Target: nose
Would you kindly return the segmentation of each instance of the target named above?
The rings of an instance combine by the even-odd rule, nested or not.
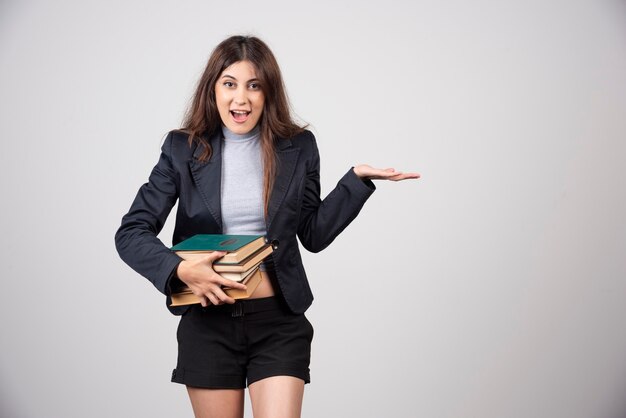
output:
[[[234,98],[235,104],[239,105],[243,105],[247,103],[247,97],[245,89],[239,88],[237,90]]]

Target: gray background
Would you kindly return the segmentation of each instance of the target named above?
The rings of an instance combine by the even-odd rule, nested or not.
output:
[[[5,417],[47,417],[190,416],[191,412],[184,387],[168,382],[175,363],[177,319],[166,311],[162,295],[118,259],[113,243],[114,231],[157,159],[164,134],[177,126],[211,49],[226,36],[244,32],[258,35],[270,45],[280,62],[296,114],[312,125],[322,154],[322,187],[325,195],[351,165],[362,162],[422,172],[422,180],[395,184],[381,183],[357,220],[324,253],[304,256],[316,300],[308,315],[316,328],[311,369],[313,383],[306,388],[303,417],[626,417],[626,258],[626,177],[622,168],[626,155],[626,7],[620,0],[478,1],[295,2],[275,0],[261,2],[49,1],[0,1],[0,81],[2,284],[0,359],[0,416]],[[173,225],[169,222],[160,238],[169,245]]]

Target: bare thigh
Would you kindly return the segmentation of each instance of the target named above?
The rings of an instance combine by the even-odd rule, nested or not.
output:
[[[244,409],[244,389],[208,389],[191,387],[187,386],[188,393],[190,398],[195,417],[198,418],[242,418]]]
[[[249,389],[254,418],[300,418],[301,412],[304,389],[304,381],[298,378],[287,376],[272,376],[258,381],[250,385]]]

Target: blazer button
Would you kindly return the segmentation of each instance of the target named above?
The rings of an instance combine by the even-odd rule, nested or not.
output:
[[[275,239],[274,239],[270,241],[270,245],[271,244],[273,249],[276,250],[278,249],[279,245],[279,241]]]

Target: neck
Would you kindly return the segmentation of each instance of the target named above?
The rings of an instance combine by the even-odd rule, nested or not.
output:
[[[246,133],[242,134],[237,134],[233,132],[224,125],[222,125],[222,130],[225,140],[232,141],[245,141],[254,139],[258,139],[260,136],[260,128],[258,123],[252,130]]]

